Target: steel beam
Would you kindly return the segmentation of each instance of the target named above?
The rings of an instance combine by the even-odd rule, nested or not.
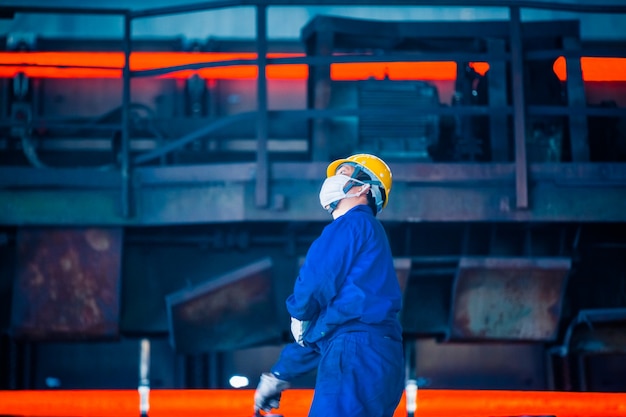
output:
[[[230,222],[235,221],[328,221],[327,215],[313,201],[324,174],[325,162],[313,163],[275,163],[271,165],[270,196],[285,202],[280,207],[258,208],[255,199],[255,163],[229,164],[225,166],[149,167],[137,168],[133,184],[136,206],[136,216],[128,218],[121,215],[118,208],[120,196],[119,173],[80,169],[73,170],[0,168],[0,224],[9,225],[49,224],[156,225]],[[492,221],[515,222],[536,221],[619,222],[626,221],[626,164],[532,164],[529,169],[529,195],[533,200],[533,206],[527,210],[519,210],[516,206],[515,164],[423,164],[397,163],[390,165],[395,175],[392,202],[380,216],[381,220],[397,222],[444,221]]]

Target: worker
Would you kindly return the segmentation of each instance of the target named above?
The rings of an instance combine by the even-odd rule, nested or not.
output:
[[[392,174],[386,163],[378,157],[370,154],[359,154],[331,162],[319,195],[321,206],[331,214],[333,219],[310,247],[295,283],[293,293],[287,298],[286,305],[291,318],[291,331],[295,340],[283,348],[278,359],[269,371],[262,374],[254,396],[254,407],[256,415],[278,408],[282,392],[289,387],[293,379],[317,369],[314,394],[308,417],[389,417],[393,415],[402,395],[405,380],[402,330],[398,317],[401,306],[401,293],[386,232],[376,217],[387,205],[392,186]]]

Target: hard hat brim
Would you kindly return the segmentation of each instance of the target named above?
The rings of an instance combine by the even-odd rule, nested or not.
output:
[[[335,175],[337,169],[341,164],[346,163],[354,163],[354,162],[348,159],[344,158],[345,159],[339,159],[332,162],[328,165],[326,174],[327,178]]]

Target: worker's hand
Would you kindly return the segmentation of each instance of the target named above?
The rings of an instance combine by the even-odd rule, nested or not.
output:
[[[268,412],[272,409],[278,408],[282,392],[289,387],[289,383],[276,377],[273,373],[263,373],[260,378],[260,381],[257,387],[254,398],[254,408],[256,415],[261,410]]]
[[[308,321],[302,321],[295,318],[291,316],[291,332],[295,340],[299,345],[304,346],[304,335],[309,326],[310,322]]]

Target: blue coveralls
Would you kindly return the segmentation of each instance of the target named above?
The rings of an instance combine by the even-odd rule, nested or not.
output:
[[[385,231],[368,206],[358,205],[330,223],[310,248],[295,284],[293,294],[288,297],[286,304],[291,317],[311,322],[304,336],[305,348],[295,343],[286,346],[271,371],[280,378],[287,381],[318,368],[317,379],[309,417],[385,417],[392,416],[400,400],[404,387],[404,361],[401,326],[397,317],[401,307],[401,292],[394,267],[391,252]]]

